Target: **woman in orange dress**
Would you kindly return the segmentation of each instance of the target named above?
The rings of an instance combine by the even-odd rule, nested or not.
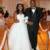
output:
[[[2,8],[0,8],[0,50],[4,50],[4,46],[7,34],[8,30],[5,25],[4,13]]]
[[[39,25],[38,38],[38,45],[40,49],[41,50],[47,50],[48,48],[47,46],[48,42],[48,38],[47,40],[48,37],[48,33],[47,35],[48,30],[47,21],[46,22],[47,15],[46,17],[46,12],[44,12],[40,21]]]

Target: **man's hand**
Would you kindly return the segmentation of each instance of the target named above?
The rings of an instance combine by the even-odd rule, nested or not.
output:
[[[27,24],[32,25],[33,25],[33,22],[32,21],[28,21]]]

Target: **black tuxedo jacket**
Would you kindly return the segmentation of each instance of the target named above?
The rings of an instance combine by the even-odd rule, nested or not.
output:
[[[28,16],[29,19],[28,20],[33,22],[33,28],[32,26],[33,30],[33,31],[37,32],[38,31],[39,23],[39,22],[41,18],[43,8],[38,7],[37,6],[34,14],[32,13],[32,9],[31,8],[27,8],[25,11],[25,15]]]

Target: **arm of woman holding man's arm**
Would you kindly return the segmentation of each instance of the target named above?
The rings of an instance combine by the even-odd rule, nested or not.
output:
[[[33,25],[33,22],[31,20],[30,22],[28,16],[26,16],[25,19],[25,23],[31,25]]]

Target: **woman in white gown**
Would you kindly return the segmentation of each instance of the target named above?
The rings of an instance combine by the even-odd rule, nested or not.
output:
[[[23,4],[17,4],[17,8],[16,6],[17,10],[17,12],[16,19],[19,21],[17,22],[16,20],[16,23],[14,23],[11,27],[9,32],[8,39],[9,50],[31,50],[32,49],[31,46],[28,34],[27,28],[27,24],[26,24],[28,20],[28,17],[24,17],[25,15],[23,13],[23,8],[24,10]]]

